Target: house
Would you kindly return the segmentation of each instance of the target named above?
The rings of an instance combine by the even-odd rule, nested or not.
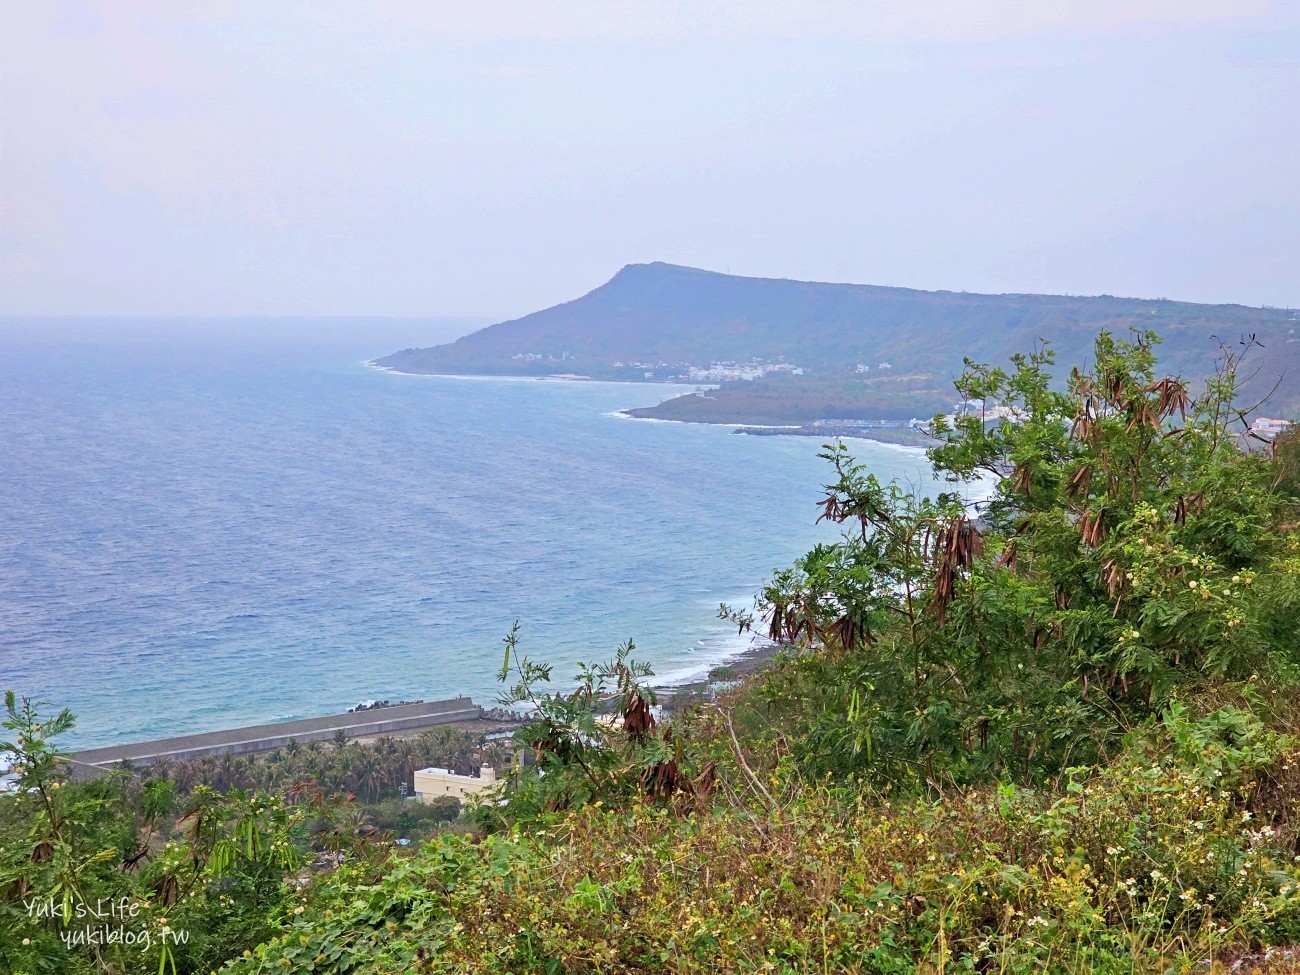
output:
[[[1293,423],[1287,420],[1262,417],[1253,419],[1250,432],[1267,441],[1272,441],[1279,434],[1284,432],[1292,427]]]
[[[493,787],[497,784],[495,769],[490,766],[482,766],[478,776],[461,775],[444,768],[434,767],[417,770],[413,773],[415,797],[421,800],[428,800],[445,796],[451,796],[463,801],[468,797]]]

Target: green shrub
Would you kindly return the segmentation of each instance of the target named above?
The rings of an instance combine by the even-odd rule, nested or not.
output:
[[[973,410],[934,422],[941,444],[929,452],[937,470],[966,485],[991,477],[992,494],[976,518],[958,493],[928,499],[878,481],[837,444],[827,449],[836,474],[822,506],[823,516],[847,526],[840,542],[819,546],[774,579],[765,594],[770,636],[809,652],[771,673],[753,695],[807,771],[868,776],[877,786],[930,787],[999,778],[1030,782],[1070,765],[1106,761],[1128,730],[1199,687],[1255,675],[1283,681],[1295,668],[1300,631],[1293,624],[1300,601],[1300,543],[1293,502],[1272,491],[1276,465],[1243,449],[1233,431],[1236,357],[1198,397],[1174,378],[1157,378],[1150,335],[1138,334],[1131,342],[1100,336],[1092,370],[1075,372],[1065,392],[1050,385],[1048,350],[1016,358],[1012,372],[972,365],[956,386]]]
[[[280,937],[230,968],[231,975],[279,970],[294,972],[624,972],[812,971],[897,972],[952,970],[1161,972],[1188,968],[1211,955],[1291,938],[1300,916],[1300,869],[1265,812],[1251,809],[1251,773],[1290,755],[1291,740],[1267,733],[1241,714],[1215,713],[1194,720],[1184,712],[1136,737],[1117,762],[1100,771],[1072,770],[1054,790],[995,786],[879,803],[854,790],[811,787],[790,790],[779,807],[763,811],[732,807],[681,818],[663,806],[591,807],[484,841],[442,837],[387,873],[344,872],[320,885]],[[1223,743],[1198,753],[1197,741]]]

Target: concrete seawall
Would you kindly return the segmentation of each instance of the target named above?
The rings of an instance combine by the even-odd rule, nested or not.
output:
[[[341,729],[350,737],[406,731],[480,718],[483,709],[466,696],[448,700],[387,707],[359,712],[304,719],[85,750],[71,755],[74,779],[91,776],[93,767],[101,769],[127,761],[140,766],[159,758],[179,760],[226,753],[241,754],[266,751],[285,746],[291,738],[300,741],[329,739]]]

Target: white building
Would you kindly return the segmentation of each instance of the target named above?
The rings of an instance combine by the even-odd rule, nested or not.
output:
[[[1277,435],[1291,428],[1294,424],[1288,420],[1258,417],[1252,421],[1251,432],[1268,441],[1272,441]]]
[[[416,798],[424,801],[445,796],[451,796],[461,800],[497,785],[495,769],[490,766],[482,766],[478,776],[460,775],[444,768],[432,767],[415,771],[413,776]]]

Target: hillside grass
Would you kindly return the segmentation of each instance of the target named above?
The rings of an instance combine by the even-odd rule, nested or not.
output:
[[[687,812],[636,800],[609,809],[602,802],[487,837],[441,837],[382,869],[344,870],[302,894],[303,913],[285,916],[281,936],[231,964],[228,973],[568,972],[1143,972],[1200,971],[1300,939],[1300,870],[1292,811],[1297,786],[1296,743],[1244,711],[1228,705],[1199,716],[1186,709],[1134,736],[1123,755],[1103,768],[1070,770],[1057,781],[1029,787],[1000,784],[915,796],[883,796],[848,782],[807,782],[781,762],[764,775],[771,804],[750,798]],[[1294,700],[1285,701],[1283,721],[1300,719]]]

